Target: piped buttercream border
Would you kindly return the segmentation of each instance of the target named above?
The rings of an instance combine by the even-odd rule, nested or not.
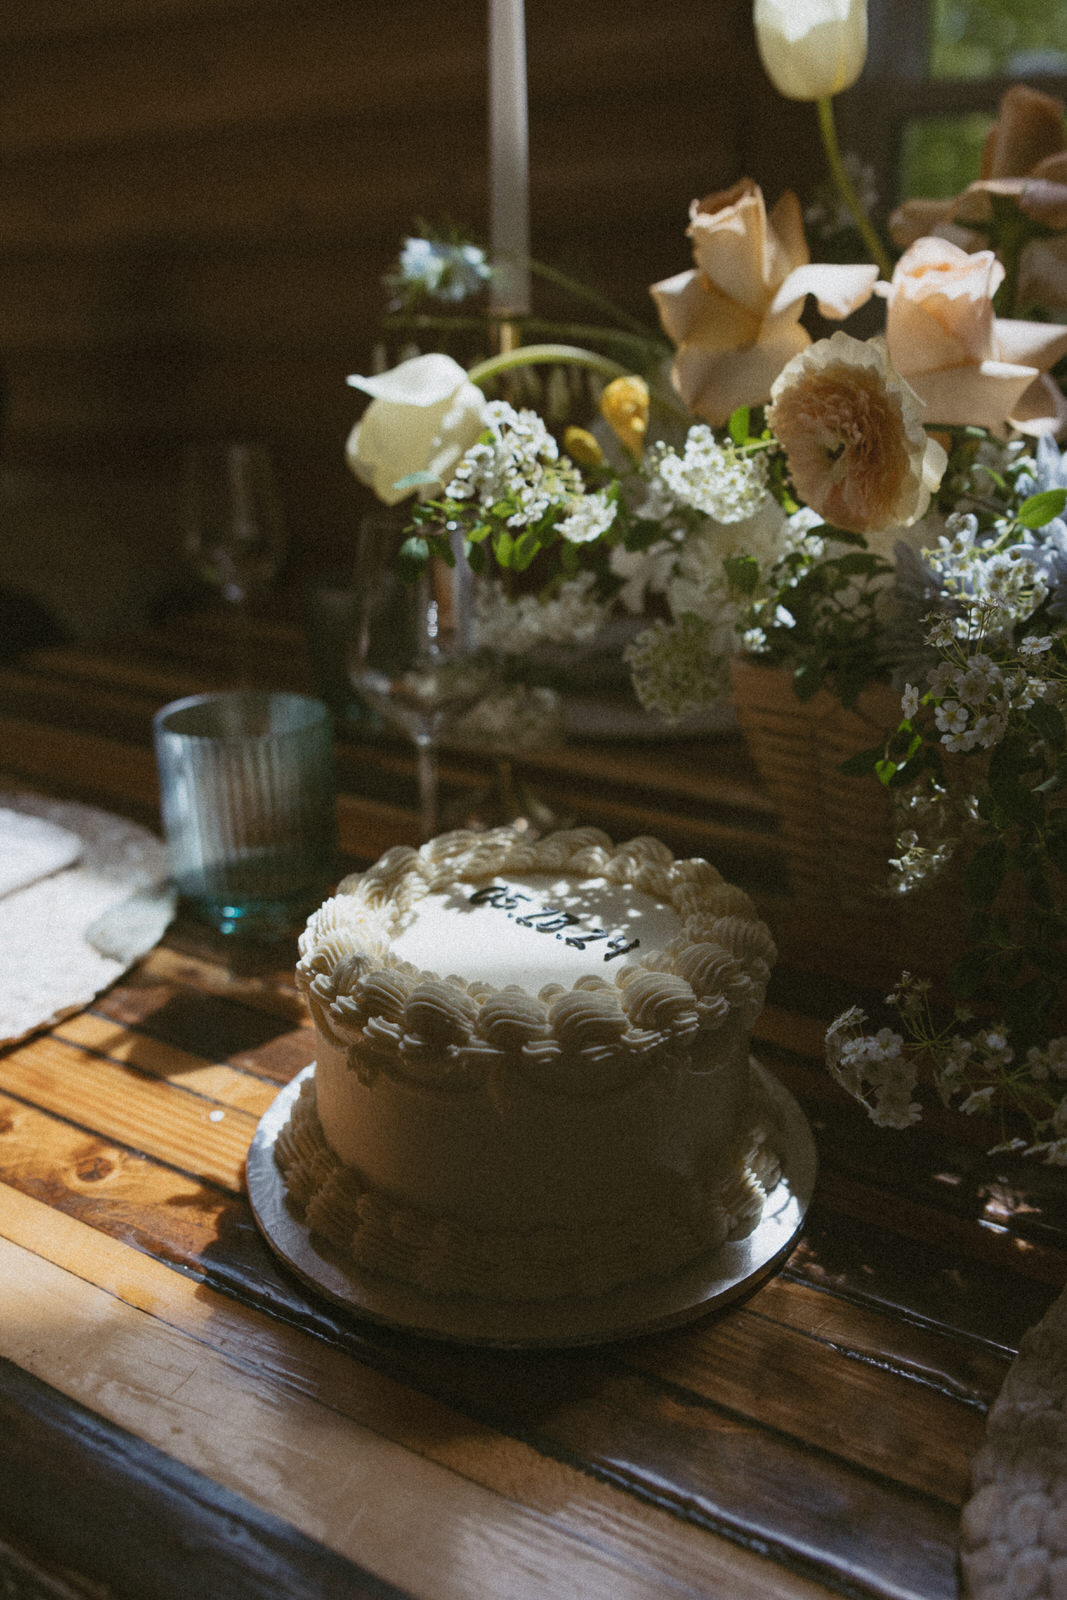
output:
[[[662,1204],[628,1214],[590,1220],[579,1228],[542,1228],[526,1234],[513,1230],[476,1230],[455,1219],[398,1202],[369,1184],[356,1169],[344,1165],[327,1144],[317,1115],[314,1076],[303,1083],[288,1121],[277,1137],[274,1155],[294,1209],[311,1233],[361,1269],[414,1286],[426,1294],[467,1295],[478,1299],[520,1302],[599,1294],[648,1277],[670,1274],[725,1242],[744,1239],[759,1225],[768,1196],[782,1175],[773,1119],[764,1096],[757,1096],[758,1116],[745,1131],[729,1176],[703,1188],[697,1183],[664,1187]]]
[[[405,846],[388,851],[369,871],[349,877],[310,920],[301,940],[297,978],[319,1031],[336,1046],[382,1063],[393,1059],[404,1075],[454,1088],[515,1066],[549,1090],[572,1079],[572,1067],[581,1066],[585,1084],[598,1079],[606,1092],[633,1077],[636,1063],[646,1067],[690,1054],[697,1039],[731,1024],[747,1032],[761,1009],[776,947],[745,892],[728,884],[709,862],[678,858],[660,841],[642,836],[616,846],[601,830],[579,827],[532,841],[513,829],[445,834],[416,850]],[[676,911],[682,932],[666,946],[605,977],[584,975],[571,987],[548,984],[537,994],[420,970],[390,953],[394,926],[427,894],[459,884],[485,884],[498,877],[565,874],[577,880],[602,879],[647,894]]]

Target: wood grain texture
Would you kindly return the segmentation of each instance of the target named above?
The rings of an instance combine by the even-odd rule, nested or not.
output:
[[[4,1197],[0,1190],[0,1233],[74,1272],[173,1329],[179,1329],[272,1381],[282,1378],[288,1389],[308,1403],[325,1405],[470,1481],[571,1525],[574,1532],[595,1545],[613,1546],[635,1563],[653,1559],[686,1592],[693,1592],[689,1579],[699,1543],[662,1514],[635,1515],[624,1494],[608,1485],[589,1486],[570,1466],[542,1455],[519,1438],[510,1439],[368,1367],[356,1367],[338,1351],[206,1291],[192,1291],[187,1280],[164,1267],[141,1266],[132,1273],[128,1248],[89,1237],[85,1229],[71,1223],[62,1231],[34,1203]],[[701,1543],[700,1552],[709,1569],[704,1579],[728,1584],[739,1597],[780,1592],[773,1570],[763,1561],[727,1547],[718,1552]],[[293,1426],[291,1416],[276,1425]]]
[[[5,1443],[0,1456],[0,1493],[7,1536],[19,1544],[0,1543],[0,1577],[16,1600],[97,1600],[103,1592],[120,1600],[178,1600],[191,1594],[224,1596],[231,1600],[391,1600],[406,1600],[402,1592],[299,1534],[284,1518],[272,1517],[202,1474],[196,1473],[6,1361],[0,1359],[0,1423]]]
[[[869,998],[846,974],[787,959],[754,1036],[754,1050],[804,1105],[819,1146],[820,1180],[802,1235],[784,1268],[741,1304],[666,1334],[589,1349],[531,1352],[451,1347],[363,1321],[313,1293],[281,1266],[256,1227],[243,1187],[243,1157],[264,1107],[314,1056],[314,1036],[294,981],[295,937],[267,947],[235,946],[181,916],[160,945],[87,1009],[0,1055],[0,1579],[36,1600],[148,1600],[136,1583],[138,1546],[156,1540],[147,1579],[163,1600],[276,1593],[494,1600],[499,1596],[735,1597],[739,1600],[952,1600],[959,1516],[986,1413],[1021,1339],[1067,1281],[1067,1197],[1060,1173],[985,1154],[981,1127],[939,1111],[907,1135],[874,1128],[821,1066],[823,1029],[844,996]],[[190,676],[211,674],[219,639],[212,621],[191,619],[187,637],[164,629],[144,652],[54,650],[0,677],[0,707],[25,779],[152,816],[151,708]],[[683,840],[700,805],[773,873],[774,822],[736,745],[726,741],[695,757],[691,747],[565,749],[540,755],[536,773],[575,796],[604,790],[670,841]],[[403,750],[341,739],[338,760],[354,855],[374,852],[373,816],[386,843],[403,838],[411,810],[384,797],[367,809],[362,780],[387,797],[406,776]],[[449,755],[458,793],[477,781],[478,766]],[[288,635],[263,630],[264,663]]]

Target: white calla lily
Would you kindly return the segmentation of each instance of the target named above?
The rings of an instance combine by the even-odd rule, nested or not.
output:
[[[432,353],[411,359],[384,373],[372,377],[350,376],[347,383],[371,396],[371,403],[350,433],[346,446],[346,461],[357,478],[372,489],[383,504],[392,505],[421,489],[446,483],[454,467],[483,430],[486,398],[461,366],[446,354]]]

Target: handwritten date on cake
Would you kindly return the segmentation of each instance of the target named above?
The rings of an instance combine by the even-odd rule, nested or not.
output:
[[[625,933],[611,933],[599,928],[570,933],[565,930],[579,927],[581,918],[557,907],[544,905],[511,918],[516,926],[527,927],[541,934],[553,934],[569,946],[581,951],[600,941],[606,941],[603,958],[606,963],[639,947],[640,940],[636,938],[628,942]],[[470,903],[476,905],[486,904],[511,914],[525,904],[533,906],[533,897],[503,885],[489,885],[471,892]]]

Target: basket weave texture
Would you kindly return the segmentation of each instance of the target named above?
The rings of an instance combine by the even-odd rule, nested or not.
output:
[[[886,683],[865,688],[854,708],[846,708],[829,691],[821,690],[806,703],[797,699],[789,672],[739,657],[730,666],[737,720],[761,777],[776,805],[793,897],[815,903],[821,900],[838,910],[871,910],[871,902],[887,895],[890,856],[896,854],[892,802],[888,792],[871,779],[846,776],[838,769],[850,757],[881,742],[901,717],[899,694]]]

